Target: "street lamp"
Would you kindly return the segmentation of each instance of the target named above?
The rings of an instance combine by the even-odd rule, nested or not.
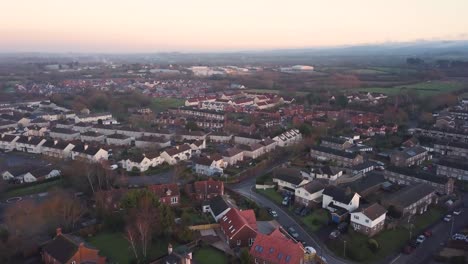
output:
[[[346,240],[344,240],[344,257],[346,257]]]

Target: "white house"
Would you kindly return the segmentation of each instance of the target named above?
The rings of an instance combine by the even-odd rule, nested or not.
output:
[[[311,169],[311,174],[310,174],[312,178],[321,179],[327,179],[333,181],[337,180],[337,179],[343,175],[343,170],[336,168],[335,168],[328,166],[322,166],[320,167]]]
[[[296,190],[296,188],[309,182],[309,180],[303,178],[300,170],[295,169],[291,168],[278,168],[273,171],[273,182],[277,183],[278,185],[278,190],[286,191],[291,193],[294,194]]]
[[[15,149],[19,151],[31,153],[40,154],[42,149],[41,150],[42,143],[43,145],[46,141],[44,138],[27,136],[21,136],[16,140]]]
[[[153,154],[147,153],[149,154],[144,154],[128,158],[128,159],[120,161],[122,168],[126,169],[127,171],[131,171],[134,169],[132,168],[137,168],[139,171],[143,172],[147,170],[151,167],[155,167],[162,164],[165,160],[161,158],[159,154]]]
[[[87,123],[97,123],[104,120],[111,119],[112,119],[112,114],[108,113],[98,113],[94,114],[82,115],[77,115],[75,118],[75,123],[80,123],[78,122]]]
[[[166,162],[171,165],[173,165],[179,162],[179,161],[186,160],[190,159],[192,156],[192,150],[191,146],[187,144],[182,144],[184,145],[179,145],[172,148],[167,149],[161,153],[161,158],[163,158],[165,162]]]
[[[48,140],[42,145],[42,149],[41,153],[44,155],[62,159],[71,157],[71,151],[75,146],[73,144],[61,141],[55,140]]]
[[[324,189],[323,194],[322,204],[322,208],[326,209],[331,212],[333,222],[340,222],[345,219],[348,213],[355,211],[359,206],[360,199],[360,195],[354,192],[347,190],[342,189],[331,185]]]
[[[244,153],[243,151],[239,149],[234,147],[235,148],[230,148],[224,151],[223,154],[223,159],[227,164],[231,166],[236,164],[241,161],[243,161]]]
[[[202,140],[198,140],[191,142],[190,141],[190,146],[192,150],[192,154],[196,154],[199,155],[203,149],[206,149],[206,140],[204,139]]]
[[[299,186],[295,189],[295,203],[297,203],[301,204],[305,206],[310,206],[313,201],[319,203],[322,196],[322,194],[326,186],[325,182],[321,180],[314,180],[310,182],[308,182]]]
[[[369,236],[372,236],[376,234],[381,231],[384,227],[385,220],[387,211],[384,207],[377,203],[373,204],[360,210],[351,213],[351,225],[355,231],[362,233]]]
[[[203,203],[202,208],[203,212],[205,213],[209,213],[212,215],[216,222],[229,212],[230,208],[231,209],[222,196],[221,197],[220,195],[215,197],[210,200]]]
[[[204,157],[200,157],[194,160],[195,166],[195,172],[199,174],[210,176],[212,176],[216,175],[220,176],[223,174],[223,170],[226,166],[226,165],[222,157],[218,155],[212,155],[214,156]]]
[[[75,160],[83,160],[91,162],[98,162],[102,160],[108,160],[109,155],[107,150],[103,149],[99,147],[91,146],[87,144],[79,144],[72,149],[72,159]]]
[[[298,129],[292,129],[290,130],[285,132],[273,138],[273,140],[277,141],[278,142],[278,146],[283,147],[289,146],[300,142],[302,139],[302,135],[299,131]]]
[[[19,136],[13,135],[4,134],[0,135],[0,149],[6,151],[12,151],[14,148],[15,150],[16,142],[19,138]]]
[[[254,159],[258,158],[259,157],[263,154],[264,154],[264,146],[258,143],[252,143],[254,144],[244,145],[239,145],[239,147],[243,150],[244,154],[244,157],[248,157]]]

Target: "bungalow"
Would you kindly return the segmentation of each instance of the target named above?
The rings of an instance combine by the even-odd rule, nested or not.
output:
[[[40,152],[44,155],[62,159],[71,158],[71,151],[76,146],[70,143],[56,140],[47,140],[42,146],[42,151]]]
[[[102,160],[108,160],[109,155],[107,150],[103,149],[99,147],[92,146],[85,143],[86,144],[79,144],[75,146],[72,150],[72,159],[75,160],[82,160],[92,162],[98,162]]]
[[[150,191],[154,193],[159,199],[160,203],[162,203],[171,206],[175,206],[179,204],[180,200],[180,193],[179,188],[177,184],[161,184],[159,185],[152,185],[148,187]]]
[[[19,138],[19,136],[6,134],[1,134],[0,137],[0,149],[6,151],[11,151],[15,149],[16,143],[16,142]]]
[[[338,165],[350,167],[354,166],[363,162],[363,158],[360,154],[347,152],[330,148],[319,146],[313,146],[311,149],[311,157],[320,160],[331,160],[337,163]]]
[[[384,207],[377,203],[373,203],[373,204],[365,208],[356,211],[351,213],[351,220],[350,218],[351,225],[355,231],[362,233],[370,237],[374,236],[381,231],[384,227],[385,220],[387,211]]]
[[[408,148],[401,151],[395,151],[395,152],[391,154],[390,159],[392,164],[396,166],[403,167],[407,167],[415,165],[420,165],[426,160],[430,160],[431,158],[427,150],[424,148],[420,146],[415,146],[417,147]]]
[[[186,184],[185,190],[189,197],[193,198],[192,199],[200,201],[209,200],[215,197],[224,195],[224,185],[223,181],[216,181],[211,179],[203,181],[198,181],[191,184]]]
[[[93,247],[90,246],[82,239],[73,235],[63,234],[61,228],[57,228],[56,235],[54,238],[43,245],[41,251],[42,261],[46,264],[79,264],[85,263],[106,264],[106,258],[99,255],[99,251]]]
[[[210,155],[212,156],[204,157],[199,157],[195,159],[194,160],[195,168],[195,172],[198,174],[209,176],[213,176],[215,175],[220,176],[223,174],[223,170],[226,166],[224,161],[222,157],[219,155]]]
[[[311,171],[311,176],[312,178],[321,179],[327,179],[331,181],[335,181],[340,177],[343,175],[343,170],[342,170],[338,168],[327,166],[322,166],[320,167],[312,168]]]
[[[166,148],[171,146],[171,141],[165,137],[149,136],[141,136],[143,137],[136,138],[135,141],[135,147],[140,148],[154,148],[159,149]]]
[[[41,152],[41,147],[46,141],[44,138],[27,136],[20,136],[16,141],[16,150],[24,152],[40,154]]]
[[[82,142],[91,142],[100,143],[104,143],[106,138],[105,135],[101,134],[97,132],[91,131],[88,131],[81,133],[80,138]]]
[[[434,203],[437,204],[438,200],[435,192],[435,188],[425,183],[420,183],[416,185],[407,186],[394,193],[388,198],[383,200],[382,204],[387,207],[392,207],[403,215],[409,215],[422,214],[427,211],[429,205]]]
[[[67,141],[71,141],[74,140],[79,139],[80,135],[81,134],[77,131],[71,130],[72,129],[60,128],[51,128],[49,132],[49,136],[54,139],[59,139]]]
[[[326,186],[326,181],[318,179],[314,180],[306,183],[299,186],[295,189],[295,203],[301,204],[305,206],[311,206],[313,202],[320,203],[320,201],[319,201]]]
[[[278,168],[273,171],[273,182],[277,183],[278,185],[278,190],[288,192],[292,194],[294,194],[299,186],[305,184],[309,182],[308,180],[303,178],[300,170],[291,168]]]
[[[108,135],[106,139],[106,143],[109,145],[122,146],[127,146],[131,145],[132,141],[132,138],[129,136],[123,134],[119,134],[115,133],[116,134]]]
[[[219,221],[220,226],[222,231],[226,238],[226,243],[232,248],[250,247],[254,242],[255,238],[257,234],[257,226],[255,214],[252,209],[242,211],[236,208],[231,208]]]
[[[303,245],[288,238],[278,228],[268,235],[258,233],[253,244],[252,245],[249,252],[253,262],[254,263],[284,264],[292,264],[294,263],[301,264],[305,263],[304,257],[305,257]]]
[[[182,144],[184,145],[180,145],[167,149],[161,153],[161,158],[163,158],[165,162],[166,162],[171,165],[173,165],[181,161],[190,159],[192,156],[192,150],[191,146],[187,144]]]
[[[224,162],[225,162],[229,165],[234,165],[241,161],[243,161],[244,153],[243,151],[237,148],[233,147],[225,150],[222,155],[223,157]]]
[[[203,212],[205,213],[209,213],[212,215],[216,222],[218,222],[227,212],[231,210],[231,209],[224,199],[222,195],[217,195],[219,196],[216,196],[210,200],[203,203],[202,208]]]
[[[360,195],[354,192],[342,189],[335,186],[328,186],[323,190],[322,208],[326,208],[331,213],[332,217],[332,221],[338,223],[342,221],[346,218],[349,213],[355,211],[359,206],[360,199]]]

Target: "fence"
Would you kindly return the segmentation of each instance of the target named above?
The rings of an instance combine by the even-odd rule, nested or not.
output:
[[[275,185],[267,184],[256,184],[255,187],[257,189],[261,189],[263,190],[275,188]]]
[[[189,229],[192,230],[205,230],[217,228],[219,227],[219,224],[206,224],[204,225],[199,225],[189,226]]]

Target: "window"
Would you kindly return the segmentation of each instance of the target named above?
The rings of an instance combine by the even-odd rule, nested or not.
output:
[[[237,240],[237,245],[240,246],[241,244],[241,240]]]
[[[249,246],[252,246],[254,242],[254,239],[253,238],[249,238]]]
[[[354,214],[354,219],[355,219],[359,220],[359,216],[355,215]]]
[[[171,203],[174,204],[178,202],[178,197],[171,197]]]
[[[367,223],[371,222],[367,219],[364,221]]]

